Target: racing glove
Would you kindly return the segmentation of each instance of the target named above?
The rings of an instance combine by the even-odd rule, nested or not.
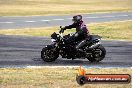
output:
[[[61,28],[62,29],[58,32],[60,33],[64,33],[65,27]]]

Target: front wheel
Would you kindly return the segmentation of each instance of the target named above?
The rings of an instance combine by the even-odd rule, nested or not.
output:
[[[92,51],[92,55],[91,56],[87,58],[90,62],[98,62],[104,59],[106,54],[106,52],[105,48],[101,45],[100,46],[96,48]]]
[[[44,60],[42,61],[48,62],[52,62],[56,60],[59,56],[59,55],[54,49],[45,47],[45,48],[42,49],[41,54],[41,58]]]

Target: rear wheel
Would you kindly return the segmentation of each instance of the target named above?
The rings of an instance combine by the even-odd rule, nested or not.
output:
[[[54,49],[50,48],[46,48],[48,47],[44,48],[43,48],[41,52],[41,59],[42,57],[43,61],[48,62],[52,62],[56,60],[59,56],[59,55]]]
[[[98,62],[104,59],[106,54],[106,52],[105,48],[101,45],[100,46],[94,49],[91,56],[87,58],[90,62]]]

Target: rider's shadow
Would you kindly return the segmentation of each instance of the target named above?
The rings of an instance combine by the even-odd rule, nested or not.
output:
[[[35,58],[31,60],[35,61],[34,62],[34,65],[41,66],[80,66],[81,65],[91,67],[98,67],[96,68],[101,67],[132,67],[132,63],[130,62],[126,63],[122,62],[110,62],[106,60],[101,62],[94,62],[92,63],[86,59],[76,59],[74,60],[62,58],[64,59],[61,58],[58,58],[56,61],[52,62],[45,62],[40,58]]]
[[[87,65],[95,65],[93,64],[99,65],[103,63],[101,62],[96,62],[92,63],[86,59],[77,59],[73,60],[69,59],[64,59],[58,58],[56,61],[52,62],[45,62],[40,58],[33,58],[32,60],[36,63],[40,64],[38,65],[47,66],[74,66]]]

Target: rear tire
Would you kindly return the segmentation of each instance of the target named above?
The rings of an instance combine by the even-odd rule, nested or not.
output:
[[[59,54],[51,48],[48,48],[46,47],[42,49],[41,53],[41,57],[43,61],[48,62],[52,62],[56,60],[59,56]]]
[[[101,45],[99,47],[95,48],[95,50],[93,51],[92,55],[89,58],[87,58],[90,62],[98,62],[102,60],[105,58],[106,52],[105,48]],[[99,51],[98,54],[97,51]],[[99,52],[101,52],[99,53]],[[101,54],[100,54],[101,53]]]

